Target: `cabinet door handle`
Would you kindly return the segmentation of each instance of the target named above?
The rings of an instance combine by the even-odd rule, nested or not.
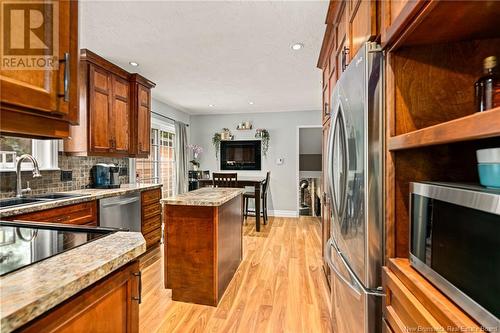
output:
[[[141,304],[142,300],[142,276],[141,271],[139,271],[132,274],[136,277],[138,277],[138,297],[132,297],[133,300],[138,301],[138,304]]]
[[[59,97],[63,97],[64,102],[69,102],[70,96],[69,97],[70,71],[70,55],[67,51],[65,54],[64,52],[64,58],[59,61],[60,63],[64,63],[65,67],[64,72],[64,78],[63,80],[64,92],[63,94],[59,94]]]
[[[324,105],[325,109],[325,115],[330,115],[329,107],[328,107],[329,105],[326,101],[325,103],[325,107]]]
[[[344,71],[347,67],[347,56],[349,53],[349,47],[345,46],[344,45],[342,52],[342,71]]]
[[[142,151],[142,142],[140,142],[139,145],[139,150]]]

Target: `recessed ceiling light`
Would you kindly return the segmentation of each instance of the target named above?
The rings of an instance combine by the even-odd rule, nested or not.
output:
[[[132,62],[129,62],[130,65],[134,67],[136,67],[140,65],[136,62],[130,61]]]
[[[254,105],[254,102],[250,101],[251,102],[247,102],[249,103],[247,104]]]
[[[215,107],[215,104],[210,104],[207,106],[211,107]]]
[[[292,50],[293,50],[297,51],[303,48],[304,46],[304,44],[300,43],[295,43],[291,45]]]

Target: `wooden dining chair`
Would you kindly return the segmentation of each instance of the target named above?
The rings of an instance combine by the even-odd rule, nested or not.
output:
[[[269,170],[266,175],[266,178],[262,185],[261,197],[260,200],[262,200],[262,205],[261,203],[262,211],[258,213],[262,215],[264,220],[264,224],[267,224],[268,220],[268,216],[267,193],[269,188],[270,174]],[[246,220],[250,213],[249,207],[249,200],[252,199],[256,200],[255,192],[251,191],[243,193],[244,205],[244,217]]]
[[[214,173],[212,174],[213,182],[213,186],[216,187],[237,187],[237,173]]]

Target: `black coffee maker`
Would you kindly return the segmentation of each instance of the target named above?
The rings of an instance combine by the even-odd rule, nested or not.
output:
[[[100,163],[92,166],[92,188],[120,188],[119,173],[119,167],[112,164],[108,164]]]

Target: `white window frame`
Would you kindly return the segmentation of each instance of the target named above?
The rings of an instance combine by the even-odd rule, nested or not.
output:
[[[32,155],[37,161],[39,165],[39,169],[44,171],[53,170],[60,170],[58,165],[59,140],[44,140],[32,139]],[[0,172],[9,172],[16,171],[16,161],[7,165],[3,161],[3,156],[0,162]],[[21,171],[29,171],[33,169],[33,164],[29,161],[23,161],[21,165]],[[16,158],[20,156],[16,156]]]
[[[159,131],[165,131],[170,132],[175,134],[173,135],[177,135],[175,129],[175,124],[163,121],[157,118],[156,118],[151,117],[151,131],[152,129],[156,129]],[[129,177],[130,183],[135,183],[137,182],[136,175],[136,158],[130,158],[129,161]],[[160,176],[156,174],[158,170],[155,170],[155,177],[159,177]],[[176,189],[174,189],[175,193]]]

